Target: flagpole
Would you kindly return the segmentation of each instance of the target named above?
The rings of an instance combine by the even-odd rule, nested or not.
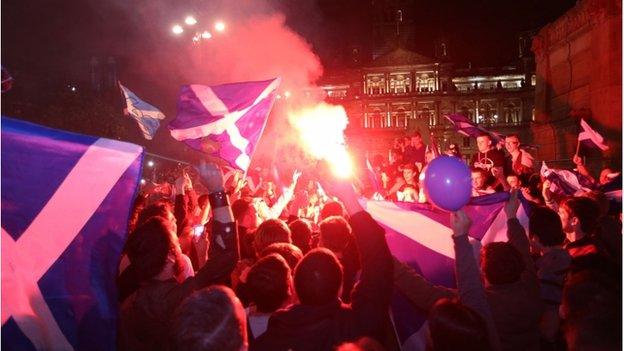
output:
[[[580,140],[578,138],[577,140],[577,144],[576,149],[575,156],[578,156],[580,144]]]

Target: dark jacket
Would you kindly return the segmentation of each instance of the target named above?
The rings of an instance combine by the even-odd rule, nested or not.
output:
[[[344,305],[339,299],[322,306],[294,305],[274,313],[270,318],[267,331],[251,344],[251,350],[332,350],[341,343],[350,340],[354,340],[362,336],[369,336],[378,340],[382,340],[392,289],[392,259],[384,235],[384,231],[367,212],[359,212],[350,218],[351,224],[361,258],[362,269],[361,278],[352,295],[352,305]]]
[[[238,259],[238,246],[235,222],[223,224],[213,220],[213,233],[208,262],[194,276],[187,279],[182,283],[178,283],[173,279],[165,281],[152,280],[143,285],[125,300],[121,307],[119,323],[119,349],[136,351],[145,350],[167,350],[169,324],[174,311],[182,301],[194,291],[210,285],[227,281]],[[225,247],[214,239],[220,236]]]

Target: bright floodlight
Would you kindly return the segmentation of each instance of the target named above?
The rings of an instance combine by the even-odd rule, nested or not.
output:
[[[154,166],[154,162],[150,160],[150,161],[147,162],[147,166],[149,167],[153,167]]]
[[[197,21],[193,16],[187,16],[185,19],[185,23],[190,26],[194,25],[198,22]]]
[[[219,21],[215,23],[215,30],[220,31],[218,32],[223,32],[225,29],[225,23],[221,21]]]
[[[201,34],[201,38],[204,39],[210,39],[212,37],[211,33],[207,31],[203,31]]]
[[[184,31],[183,27],[177,24],[172,27],[172,31],[175,35],[179,35],[183,33]]]
[[[141,179],[140,182],[142,185],[146,184],[146,180],[145,179]]]

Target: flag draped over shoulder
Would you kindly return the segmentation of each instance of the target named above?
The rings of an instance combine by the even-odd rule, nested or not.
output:
[[[193,148],[218,157],[226,161],[231,166],[246,171],[249,166],[253,152],[264,129],[276,95],[276,90],[280,83],[280,78],[272,80],[226,84],[217,86],[189,85],[183,86],[179,95],[176,119],[170,123],[169,127],[172,137],[187,144]]]
[[[134,118],[143,134],[144,138],[149,140],[153,139],[156,132],[160,125],[159,120],[165,119],[165,115],[158,109],[152,105],[142,100],[134,93],[120,83],[118,83],[124,95],[126,102],[126,113]]]
[[[454,253],[449,213],[433,208],[427,204],[405,203],[396,203],[381,201],[367,201],[364,205],[366,210],[386,231],[386,239],[393,256],[400,261],[408,264],[432,284],[455,288],[454,261]],[[510,194],[501,192],[474,198],[464,209],[473,222],[469,234],[477,255],[481,245],[497,241],[506,241],[507,217],[502,209]],[[395,292],[392,304],[392,313],[395,327],[403,350],[424,350],[425,333],[423,327],[427,317],[416,310],[402,294]],[[528,216],[524,202],[516,215],[523,227],[528,228]]]
[[[600,150],[605,151],[610,148],[605,144],[604,139],[598,132],[591,128],[587,122],[583,119],[581,119],[580,124],[582,130],[578,136],[578,140],[590,147],[602,149]]]
[[[2,116],[1,137],[2,297],[2,349],[19,350],[115,350],[118,305],[115,281],[120,256],[126,238],[128,218],[140,177],[143,148],[133,144],[64,132],[8,118]]]

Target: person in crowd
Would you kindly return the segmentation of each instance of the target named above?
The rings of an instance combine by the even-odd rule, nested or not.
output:
[[[226,351],[244,351],[248,349],[247,326],[244,309],[238,299],[230,289],[224,286],[211,286],[196,291],[182,301],[173,314],[170,329],[171,335],[168,349],[172,351],[192,350],[203,351],[211,351],[215,350]],[[157,349],[164,349],[159,344]]]
[[[249,307],[246,309],[250,332],[249,334],[250,344],[253,344],[255,339],[261,335],[266,331],[269,319],[272,313],[279,309],[287,306],[292,300],[292,279],[290,267],[281,255],[273,253],[259,259],[251,268],[247,276],[247,280],[245,285],[250,303]]]
[[[288,224],[291,232],[293,244],[297,246],[305,255],[311,249],[312,229],[310,224],[308,220],[302,219],[298,219]],[[323,212],[323,211],[327,205],[327,203],[321,211],[321,217]]]
[[[573,351],[598,350],[622,350],[622,297],[621,280],[597,270],[587,270],[570,275],[564,287],[561,308],[561,316],[564,321],[563,331],[568,350]]]
[[[242,260],[255,258],[255,252],[253,248],[253,243],[255,230],[257,229],[261,222],[257,215],[257,212],[250,198],[242,198],[234,201],[232,204],[232,210],[234,218],[237,224],[237,228],[240,242],[240,250]]]
[[[535,264],[540,285],[540,295],[544,305],[544,309],[540,323],[541,336],[545,343],[553,345],[557,341],[560,326],[559,309],[565,277],[571,262],[571,258],[567,251],[562,247],[566,237],[563,231],[560,218],[556,212],[549,208],[536,206],[531,211],[529,222],[529,234],[532,252],[536,258]]]
[[[275,313],[270,317],[266,332],[255,340],[252,350],[329,350],[345,341],[367,336],[381,340],[391,294],[392,262],[389,250],[384,237],[384,231],[362,208],[350,183],[338,180],[332,192],[342,200],[350,216],[350,222],[360,255],[362,266],[362,279],[353,292],[351,305],[343,305],[339,298],[339,292],[342,285],[342,267],[335,255],[330,250],[323,248],[312,249],[300,262],[295,269],[294,286],[299,302]]]
[[[447,155],[456,157],[462,159],[462,156],[461,151],[458,144],[454,143],[451,143],[449,146],[448,150],[445,152]]]
[[[491,194],[495,192],[494,187],[487,185],[488,174],[485,170],[478,168],[474,168],[471,170],[472,188],[472,195],[473,197]]]
[[[329,217],[334,216],[339,216],[348,219],[348,215],[346,210],[344,206],[341,201],[335,200],[331,200],[324,204],[322,208],[319,216],[319,220],[321,221]]]
[[[517,134],[510,134],[505,137],[505,147],[509,155],[506,160],[506,174],[508,175],[512,173],[521,176],[529,175],[534,172],[533,157],[526,151],[520,148],[521,145],[520,140]]]
[[[118,341],[120,350],[163,350],[167,348],[171,319],[174,311],[186,297],[195,291],[212,284],[225,283],[239,258],[237,234],[234,221],[223,185],[223,176],[216,165],[201,163],[198,169],[202,180],[209,191],[213,218],[209,259],[194,277],[188,278],[180,284],[175,278],[176,273],[180,268],[181,251],[171,222],[161,217],[153,217],[139,227],[128,239],[127,248],[128,256],[141,287],[125,300],[121,307],[119,322],[119,337]]]
[[[520,178],[517,174],[513,173],[511,174],[509,174],[506,178],[507,182],[509,185],[510,189],[521,189],[522,187],[522,182]]]
[[[292,243],[292,238],[290,229],[285,222],[279,219],[269,219],[260,224],[260,225],[256,231],[253,243],[257,258],[265,248],[274,243]]]
[[[493,320],[492,326],[488,327],[492,348],[504,350],[539,350],[539,332],[538,325],[542,310],[538,281],[529,250],[529,242],[516,216],[520,203],[518,199],[517,191],[512,191],[509,201],[505,204],[504,211],[507,217],[507,232],[508,242],[490,242],[482,248],[480,270],[485,279],[485,295],[486,303],[476,295],[474,301],[480,301],[479,304],[464,302],[483,317],[487,325]],[[454,297],[458,294],[454,290],[432,285],[416,272],[402,263],[395,261],[394,279],[395,287],[408,298],[410,302],[420,309],[429,311],[438,299],[446,297]],[[464,289],[473,293],[478,292],[473,284],[480,284],[479,272],[463,271],[474,259],[472,248],[465,235],[454,235],[458,288],[461,296]],[[467,233],[470,227],[468,219],[460,219],[454,218],[453,233]],[[458,246],[458,239],[462,240],[462,246]],[[492,317],[487,316],[488,308]]]
[[[488,351],[493,350],[488,334],[488,330],[484,318],[478,313],[455,299],[442,298],[435,303],[428,316],[429,330],[427,341],[428,350],[437,351],[455,350],[472,351]]]
[[[400,195],[397,194],[397,197],[401,196],[402,200],[403,198],[402,193],[404,192],[405,188],[409,186],[414,188],[416,194],[413,198],[418,199],[418,181],[419,172],[417,168],[414,164],[405,164],[402,168],[402,177],[397,179],[397,181],[393,187],[388,191],[392,194],[399,192],[402,194]]]
[[[488,133],[483,133],[477,137],[477,146],[478,152],[474,154],[470,163],[470,167],[482,169],[488,172],[488,178],[485,183],[492,186],[495,188],[500,186],[503,189],[508,190],[508,186],[506,182],[504,169],[505,163],[505,157],[503,152],[493,147],[491,137]]]
[[[274,253],[280,255],[286,262],[290,268],[293,273],[296,266],[303,257],[304,256],[302,252],[298,247],[293,244],[280,242],[278,243],[274,243],[266,247],[260,254],[261,258]]]
[[[324,219],[319,225],[320,232],[319,241],[319,247],[323,247],[331,250],[340,262],[343,268],[343,279],[342,294],[341,298],[343,302],[350,302],[350,294],[355,283],[356,279],[356,274],[359,269],[357,249],[353,244],[353,236],[351,228],[349,224],[343,217],[334,216]]]
[[[426,147],[419,132],[415,132],[411,137],[408,144],[406,144],[405,149],[403,155],[403,162],[406,164],[416,165],[416,163],[420,163],[422,166],[425,162],[425,153]]]

